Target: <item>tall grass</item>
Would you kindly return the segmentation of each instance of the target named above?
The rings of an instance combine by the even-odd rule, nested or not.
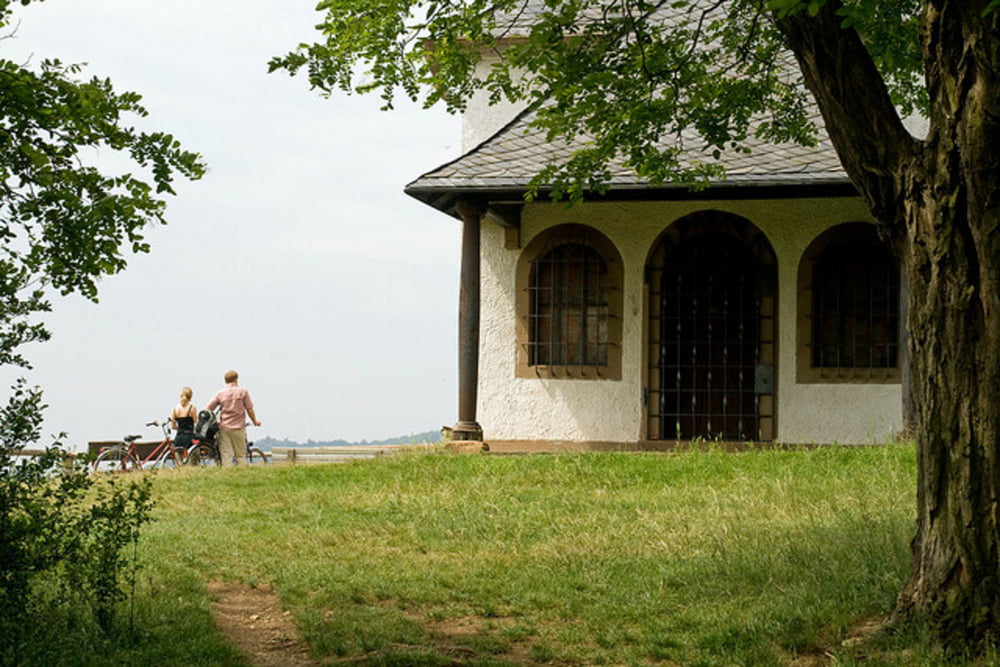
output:
[[[850,649],[840,647],[854,625],[890,611],[907,569],[914,514],[915,457],[909,445],[724,454],[720,453],[503,456],[402,455],[350,464],[168,472],[156,477],[157,519],[144,536],[138,613],[146,632],[128,656],[137,661],[240,664],[241,658],[212,631],[204,583],[216,578],[273,584],[318,658],[352,658],[363,664],[588,664],[776,665],[828,650],[850,664]]]

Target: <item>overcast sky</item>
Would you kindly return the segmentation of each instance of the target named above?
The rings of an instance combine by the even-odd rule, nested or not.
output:
[[[324,101],[302,79],[267,73],[267,60],[314,36],[316,0],[49,0],[15,11],[20,23],[16,39],[0,42],[4,59],[57,57],[66,62],[87,63],[85,74],[111,78],[117,89],[139,92],[150,115],[143,126],[172,132],[186,148],[203,154],[211,171],[199,182],[179,184],[177,197],[168,198],[168,226],[149,230],[152,253],[131,257],[127,271],[102,281],[99,305],[77,297],[58,299],[46,319],[54,340],[24,349],[36,368],[26,376],[43,387],[48,405],[45,433],[66,430],[73,445],[136,433],[155,435],[144,423],[167,416],[182,386],[191,385],[199,409],[222,384],[224,371],[234,367],[250,392],[263,425],[249,434],[297,440],[376,439],[432,430],[455,422],[459,223],[402,194],[404,184],[458,154],[461,123],[441,111],[408,107],[380,113],[378,98],[339,95]]]

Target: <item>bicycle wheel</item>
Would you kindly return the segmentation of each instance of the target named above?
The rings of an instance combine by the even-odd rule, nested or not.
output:
[[[157,458],[153,464],[153,468],[179,468],[184,464],[186,451],[182,448],[178,447],[170,447],[170,449]]]
[[[175,446],[173,450],[173,467],[179,467],[187,464],[187,451],[182,447],[177,447]]]
[[[126,447],[111,447],[100,454],[95,460],[92,465],[92,471],[95,473],[104,473],[125,472],[139,468],[139,463],[135,456]]]
[[[251,447],[248,451],[247,459],[247,463],[252,465],[265,464],[270,464],[270,456],[261,450],[255,447]]]
[[[186,461],[188,465],[200,466],[222,465],[215,450],[211,445],[201,444],[196,444],[187,450]]]

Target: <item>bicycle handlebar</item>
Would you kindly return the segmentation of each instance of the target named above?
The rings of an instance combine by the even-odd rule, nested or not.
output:
[[[171,429],[171,423],[169,419],[166,421],[162,422],[154,420],[146,424],[147,427],[161,427],[164,433],[164,437],[168,437]]]

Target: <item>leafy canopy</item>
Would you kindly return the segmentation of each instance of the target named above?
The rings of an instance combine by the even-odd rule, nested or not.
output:
[[[695,188],[723,172],[718,160],[724,150],[749,151],[752,141],[815,143],[815,112],[774,18],[803,11],[815,13],[827,0],[356,0],[323,0],[317,7],[325,15],[318,28],[323,38],[270,61],[271,70],[305,71],[311,85],[323,94],[379,92],[388,109],[400,93],[427,106],[442,103],[451,111],[460,111],[477,91],[484,91],[493,103],[506,100],[536,109],[534,124],[553,138],[576,139],[581,147],[567,164],[548,168],[534,182],[555,185],[555,196],[580,197],[586,188],[601,190],[608,177],[607,164],[618,159],[651,183],[682,182]],[[901,113],[909,114],[927,107],[918,37],[919,0],[847,0],[840,10],[845,27],[855,27],[865,38],[865,43]],[[685,161],[692,148],[701,152],[701,160]]]
[[[53,60],[22,64],[3,58],[0,50],[0,365],[28,363],[16,350],[20,345],[49,337],[42,324],[31,321],[31,314],[49,310],[45,287],[67,294],[75,292],[96,301],[99,278],[121,271],[126,265],[125,248],[134,253],[149,252],[141,230],[151,223],[164,223],[165,203],[160,197],[172,193],[175,173],[192,180],[200,178],[206,169],[199,155],[182,149],[175,137],[161,132],[141,132],[126,123],[127,116],[146,117],[140,96],[131,92],[117,93],[108,79],[78,80],[82,67]],[[95,164],[98,151],[124,155],[143,173],[105,173]],[[13,34],[11,0],[0,0],[0,29],[8,39]],[[19,0],[24,6],[32,0]]]

